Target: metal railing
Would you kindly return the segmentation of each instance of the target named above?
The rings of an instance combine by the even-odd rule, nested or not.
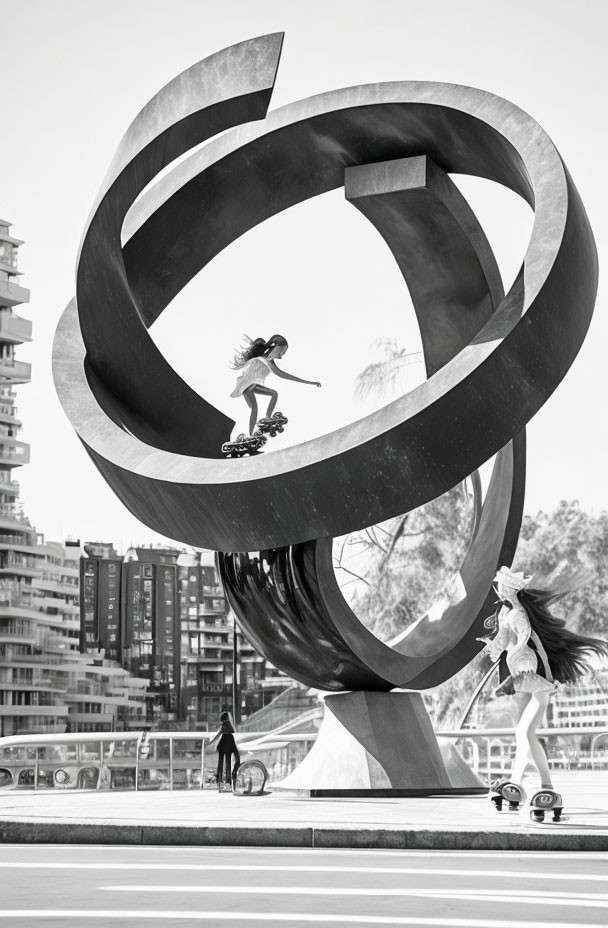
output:
[[[0,738],[0,789],[101,789],[168,790],[201,789],[215,785],[216,752],[209,751],[207,744],[214,732],[172,731],[139,731],[122,732],[85,732],[77,734],[48,734],[16,735]],[[489,783],[494,777],[509,774],[516,735],[513,728],[489,728],[477,730],[437,731],[437,737],[454,741],[472,770]],[[242,760],[254,755],[262,760],[277,781],[299,764],[318,735],[316,730],[290,733],[288,723],[270,732],[250,732],[236,735]],[[538,736],[546,742],[550,766],[581,767],[593,770],[608,766],[608,746],[600,750],[602,742],[608,738],[608,728],[564,728],[539,729]],[[580,740],[570,753],[564,753],[563,745],[557,745],[557,739]],[[311,722],[317,718],[318,710],[311,710],[305,715]],[[588,746],[582,751],[580,739],[588,740]]]
[[[158,731],[152,732],[139,730],[126,732],[85,732],[81,733],[16,735],[0,738],[0,791],[12,789],[20,790],[77,789],[190,790],[216,787],[217,753],[206,750],[206,743],[215,736],[213,732]],[[238,746],[247,754],[246,741]]]
[[[0,739],[0,789],[135,789],[202,789],[212,775],[212,769],[205,770],[205,742],[214,735],[202,732],[140,732],[84,732],[79,734],[15,735]]]
[[[508,775],[515,750],[515,728],[460,729],[455,731],[437,731],[437,738],[447,738],[455,742],[459,747],[464,758],[474,772],[489,783],[497,776]],[[569,769],[573,767],[593,769],[608,765],[608,752],[599,753],[598,748],[599,743],[608,736],[608,727],[557,727],[538,729],[537,734],[545,749],[550,767],[562,767]],[[579,738],[579,745],[566,752],[562,746],[557,744],[557,739],[575,740]],[[581,739],[589,739],[589,749],[582,749],[580,745]]]

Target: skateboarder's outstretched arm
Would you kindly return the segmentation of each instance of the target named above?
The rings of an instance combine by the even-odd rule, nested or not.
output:
[[[305,384],[314,385],[317,387],[322,387],[320,382],[305,380],[280,369],[274,360],[269,360],[268,365],[274,374],[275,373],[280,378]]]

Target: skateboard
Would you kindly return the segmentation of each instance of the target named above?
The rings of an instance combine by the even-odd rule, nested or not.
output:
[[[495,794],[490,797],[498,812],[519,812],[520,809],[525,799],[525,793],[522,787],[518,784],[508,780],[501,780],[492,784],[492,790]],[[508,808],[503,809],[503,803],[508,803]]]
[[[552,789],[547,788],[537,791],[532,797],[530,803],[530,817],[533,822],[544,822],[545,818],[545,813],[553,812],[552,822],[560,822],[563,809],[563,805],[562,796]]]
[[[265,417],[259,420],[256,424],[256,429],[263,433],[267,433],[270,437],[274,437],[278,433],[284,431],[284,426],[288,423],[288,419],[280,412],[275,412],[272,417]]]
[[[228,457],[239,458],[247,454],[251,455],[260,453],[267,440],[260,430],[256,430],[252,436],[247,436],[243,433],[239,434],[235,440],[226,442],[222,444],[222,453]]]

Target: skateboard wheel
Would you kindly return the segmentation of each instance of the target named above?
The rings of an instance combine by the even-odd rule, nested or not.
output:
[[[544,811],[540,810],[533,809],[530,814],[531,820],[535,822],[544,822],[545,815]]]

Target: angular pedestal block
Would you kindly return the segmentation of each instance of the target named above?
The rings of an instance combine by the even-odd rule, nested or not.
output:
[[[435,735],[421,695],[417,693],[359,691],[326,696],[323,722],[314,746],[302,763],[280,784],[278,788],[301,791],[311,796],[394,796],[471,795],[487,793],[487,788],[465,763],[452,744],[445,739],[440,743]]]

